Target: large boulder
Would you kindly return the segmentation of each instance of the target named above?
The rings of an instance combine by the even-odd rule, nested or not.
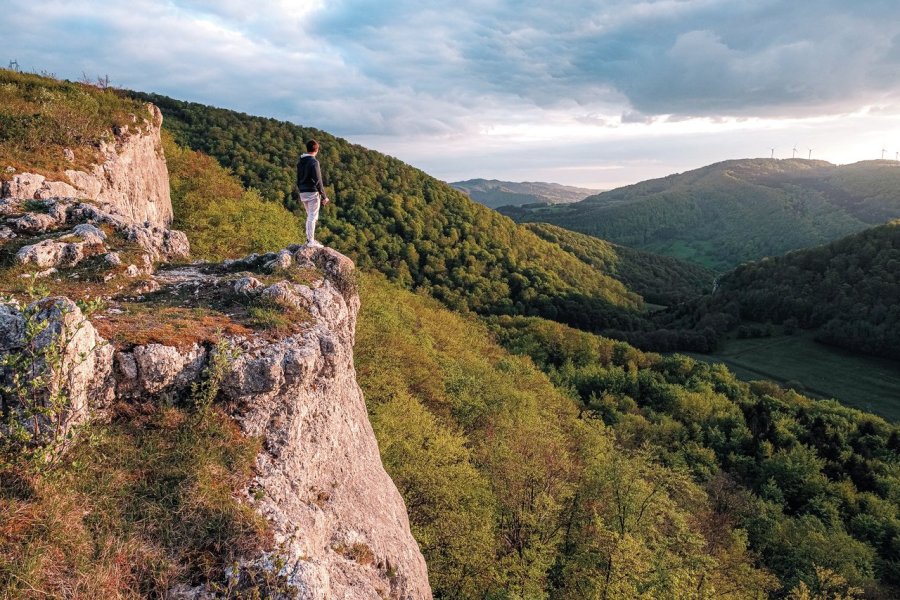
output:
[[[101,242],[87,241],[59,241],[52,239],[48,239],[35,244],[23,246],[16,254],[16,260],[22,264],[30,264],[40,268],[73,267],[90,254],[104,252],[105,248]]]

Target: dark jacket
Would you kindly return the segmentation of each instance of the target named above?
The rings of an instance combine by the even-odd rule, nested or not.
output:
[[[297,187],[300,192],[318,192],[323,199],[327,197],[324,188],[319,162],[314,156],[305,154],[300,157],[297,166]]]

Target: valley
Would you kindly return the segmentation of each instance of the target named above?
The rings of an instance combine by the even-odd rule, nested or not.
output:
[[[877,414],[893,422],[900,422],[900,364],[894,361],[861,355],[815,342],[811,334],[800,334],[752,339],[725,339],[717,351],[711,354],[685,353],[689,356],[712,364],[723,363],[736,375],[746,381],[765,379],[774,381],[813,397],[824,399],[834,398],[849,406]]]
[[[597,194],[600,190],[542,182],[516,182],[480,179],[473,179],[464,181],[450,182],[451,186],[464,192],[474,200],[491,208],[510,205],[515,206],[540,203],[555,204],[562,204],[580,201],[590,196]]]

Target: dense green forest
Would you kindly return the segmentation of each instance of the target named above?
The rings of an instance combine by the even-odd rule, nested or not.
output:
[[[618,443],[614,430],[580,406],[566,386],[557,386],[527,359],[512,356],[492,341],[484,324],[450,311],[432,299],[406,292],[376,275],[362,278],[362,310],[357,330],[356,365],[386,468],[406,500],[414,534],[424,552],[436,598],[682,598],[762,598],[779,585],[750,548],[746,532],[717,510],[718,499],[683,465],[666,465],[652,448]],[[604,340],[621,369],[632,369],[647,358],[625,344]],[[852,579],[854,585],[870,578],[870,573]],[[794,585],[796,572],[784,584]],[[803,566],[812,573],[812,560]]]
[[[801,580],[811,583],[815,578],[815,566],[826,567],[866,590],[866,598],[896,597],[900,583],[900,517],[898,463],[900,459],[900,429],[875,416],[842,406],[834,401],[815,401],[767,382],[741,383],[723,365],[710,365],[682,356],[665,357],[642,353],[626,345],[535,318],[499,317],[492,321],[497,338],[512,351],[530,356],[551,378],[559,389],[569,389],[579,398],[584,414],[603,420],[625,449],[647,449],[665,467],[687,474],[704,489],[716,510],[702,519],[709,524],[725,524],[746,535],[749,548],[780,582],[779,597]],[[831,592],[812,596],[818,598],[846,598]]]
[[[657,318],[662,325],[673,327],[691,326],[714,329],[721,333],[732,330],[743,337],[770,334],[774,324],[787,334],[802,329],[815,331],[817,340],[856,351],[900,360],[900,221],[894,221],[822,246],[793,252],[783,256],[745,264],[722,277],[715,293],[684,304]]]
[[[900,216],[900,163],[893,161],[872,161],[837,167],[824,161],[755,159],[729,161],[608,191],[573,204],[533,207],[510,207],[500,210],[518,221],[545,222],[639,249],[689,260],[719,271],[728,270],[743,262],[832,241]]]
[[[263,198],[290,206],[295,164],[306,139],[317,138],[322,145],[320,156],[333,203],[321,213],[321,241],[351,256],[362,269],[377,269],[407,288],[426,291],[452,308],[472,310],[484,314],[535,314],[596,330],[612,327],[630,330],[644,325],[639,313],[643,300],[619,282],[499,214],[470,200],[465,194],[400,161],[314,129],[154,95],[135,95],[154,102],[163,110],[165,127],[179,144],[212,155]],[[193,211],[181,218],[181,227],[192,228]]]
[[[666,306],[694,298],[712,290],[716,273],[697,264],[669,257],[644,252],[544,223],[530,223],[525,226],[544,239],[552,242],[589,264],[621,281],[630,289],[638,293],[648,302]]]

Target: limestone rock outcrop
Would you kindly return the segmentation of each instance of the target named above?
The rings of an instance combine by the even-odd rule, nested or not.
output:
[[[245,303],[259,301],[286,308],[288,314],[305,316],[289,333],[275,335],[262,331],[225,335],[232,356],[222,379],[218,401],[248,435],[262,439],[254,476],[241,498],[267,519],[274,535],[274,546],[262,555],[244,557],[238,568],[221,576],[272,569],[290,586],[293,598],[304,600],[392,598],[407,600],[430,600],[426,563],[411,533],[404,501],[383,467],[353,363],[355,325],[360,304],[352,261],[331,249],[292,247],[280,252],[254,256],[220,265],[195,265],[160,269],[150,277],[160,298],[214,298]],[[15,304],[0,304],[0,356],[22,351],[27,317],[48,323],[39,344],[62,343],[65,348],[57,375],[67,400],[61,409],[66,430],[99,415],[115,402],[181,402],[187,398],[220,347],[198,341],[177,347],[154,342],[115,347],[104,340],[75,304],[65,298],[48,298],[21,309]],[[210,587],[203,585],[172,590],[172,598],[210,598]],[[78,235],[102,242],[103,220],[94,212],[95,223],[78,228]],[[95,208],[74,203],[64,211],[70,225]],[[151,301],[140,309],[154,310]],[[125,305],[107,310],[124,312]]]
[[[46,200],[30,200],[28,204],[18,199],[5,199],[0,207],[0,223],[5,223],[4,228],[9,230],[8,238],[48,234],[52,235],[21,247],[16,254],[16,260],[20,263],[33,265],[39,268],[73,267],[89,256],[108,253],[106,233],[99,227],[106,225],[119,234],[123,241],[137,244],[147,256],[146,261],[153,262],[187,258],[190,250],[186,235],[182,232],[144,223],[135,223],[129,218],[121,214],[116,206],[109,204],[95,205],[72,198],[57,197]],[[110,262],[115,263],[116,258],[110,258]]]
[[[72,169],[64,171],[68,182],[47,180],[44,176],[31,173],[17,173],[0,185],[0,198],[43,199],[58,197],[74,197],[92,200],[114,206],[122,216],[137,224],[147,223],[160,228],[168,228],[173,218],[168,173],[160,139],[162,116],[157,106],[147,104],[148,115],[135,116],[135,124],[119,129],[110,141],[104,141],[100,146],[101,161],[88,172]]]
[[[313,325],[302,333],[273,344],[250,338],[239,341],[241,353],[222,389],[245,433],[264,437],[263,451],[257,458],[257,475],[252,485],[258,508],[273,525],[277,542],[286,561],[285,572],[303,600],[391,598],[430,598],[425,562],[411,534],[404,502],[381,464],[377,443],[369,421],[362,393],[356,381],[352,354],[359,297],[350,287],[353,265],[346,257],[327,249],[299,250],[294,260],[317,264],[326,274],[323,284],[315,288],[289,283],[313,316]]]

